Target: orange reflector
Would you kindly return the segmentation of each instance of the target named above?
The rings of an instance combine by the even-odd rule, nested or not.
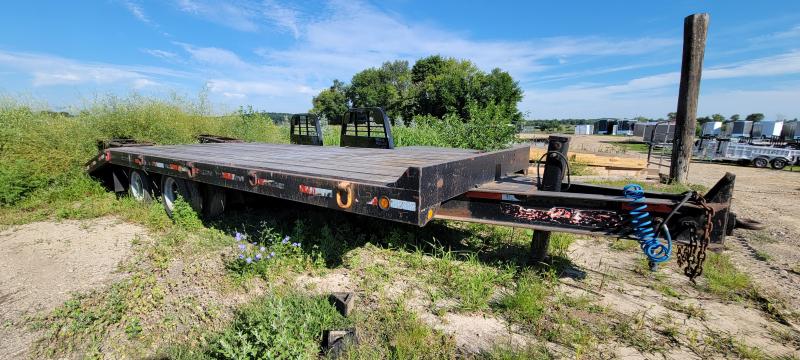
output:
[[[430,220],[433,216],[434,214],[433,209],[429,209],[427,213],[427,220]]]
[[[385,210],[389,208],[390,204],[390,202],[389,198],[384,196],[379,199],[379,201],[378,205],[381,209]]]

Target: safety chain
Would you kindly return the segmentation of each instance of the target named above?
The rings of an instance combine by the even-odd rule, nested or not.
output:
[[[689,245],[678,246],[677,257],[677,262],[680,267],[684,266],[684,274],[693,282],[695,282],[695,278],[701,275],[703,271],[703,265],[706,258],[706,251],[710,241],[710,236],[713,226],[712,219],[714,215],[714,211],[711,207],[707,205],[706,201],[702,196],[698,194],[696,199],[698,203],[706,212],[706,223],[703,230],[703,237],[701,241],[698,241],[697,226],[692,222],[687,222],[683,224],[689,227]]]

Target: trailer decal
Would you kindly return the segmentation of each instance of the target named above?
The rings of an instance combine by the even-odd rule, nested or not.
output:
[[[304,194],[314,196],[324,197],[328,198],[332,197],[333,191],[330,189],[319,188],[300,184],[299,187],[299,191]]]
[[[259,178],[255,172],[251,172],[248,176],[248,184],[255,187],[258,186],[264,186],[278,189],[282,190],[285,188],[285,184],[274,180],[263,178]]]
[[[165,164],[161,162],[154,161],[153,160],[152,165],[159,168],[166,168]]]
[[[235,173],[227,172],[221,172],[221,177],[226,180],[233,181],[237,181],[244,182],[245,180],[244,176],[233,174]]]

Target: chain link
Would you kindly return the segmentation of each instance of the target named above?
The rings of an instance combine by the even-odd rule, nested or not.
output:
[[[713,226],[712,219],[715,211],[708,205],[702,196],[697,195],[697,203],[705,210],[706,222],[703,231],[702,239],[698,239],[697,227],[694,222],[686,222],[682,225],[689,227],[689,244],[685,245],[680,245],[677,250],[677,262],[680,267],[684,267],[684,274],[693,282],[695,282],[695,278],[701,275],[703,271],[703,265],[706,259],[706,251],[710,241],[710,237]]]

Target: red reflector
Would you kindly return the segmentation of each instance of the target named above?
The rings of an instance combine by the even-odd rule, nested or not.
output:
[[[106,151],[105,154],[105,159],[106,161],[110,161],[111,159],[111,155],[109,151]]]
[[[234,180],[235,176],[235,174],[226,172],[222,172],[222,178],[226,180]]]
[[[494,200],[501,200],[502,198],[502,194],[500,193],[477,192],[467,192],[466,195],[469,198],[487,199]]]

